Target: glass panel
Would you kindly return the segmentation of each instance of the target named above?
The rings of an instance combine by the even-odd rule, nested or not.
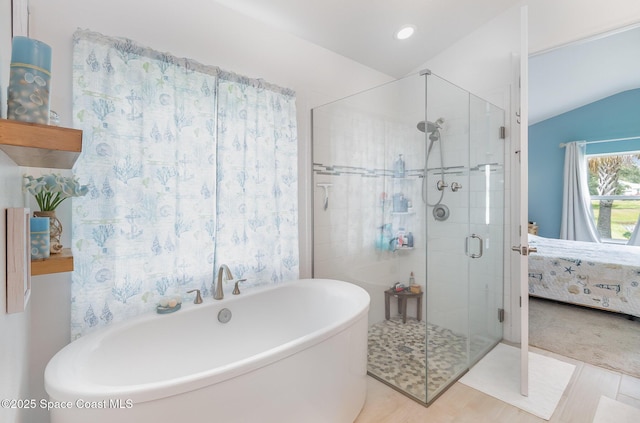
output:
[[[587,156],[589,185],[589,189],[591,196],[592,213],[602,242],[609,243],[628,244],[637,223],[640,210],[640,151],[633,152],[616,152],[604,154]]]
[[[425,377],[426,352],[424,306],[418,313],[418,296],[396,297],[394,293],[384,294],[397,282],[408,285],[412,271],[422,293],[425,289],[425,251],[424,206],[421,193],[424,170],[425,134],[417,129],[418,122],[424,121],[424,77],[414,75],[312,110],[313,111],[314,213],[314,277],[342,279],[363,287],[370,294],[368,366],[369,373],[420,401],[426,402]],[[406,324],[400,315],[399,301],[406,301]]]
[[[414,75],[314,109],[313,114],[313,190],[314,236],[313,275],[317,278],[333,278],[352,282],[364,288],[370,294],[368,361],[368,373],[421,402],[431,402],[502,337],[502,327],[496,315],[502,303],[502,221],[504,178],[503,141],[497,138],[505,117],[503,111],[432,74],[425,76]],[[403,284],[408,289],[395,291],[396,284]]]
[[[470,233],[475,236],[473,253],[482,256],[469,259],[469,317],[470,365],[474,364],[502,339],[502,325],[499,319],[499,309],[503,309],[503,263],[504,247],[503,242],[504,216],[504,140],[500,138],[500,129],[504,124],[504,112],[495,106],[471,94],[470,99],[470,183],[469,187],[470,205],[469,209]],[[474,249],[481,246],[482,250],[481,254]]]
[[[468,369],[468,277],[467,258],[464,247],[464,241],[469,233],[468,215],[469,201],[468,193],[469,179],[469,96],[466,91],[434,75],[428,75],[427,80],[427,121],[441,122],[439,130],[429,136],[432,147],[428,157],[426,185],[427,209],[427,347],[428,403]],[[457,186],[463,187],[455,192],[451,188]],[[437,185],[439,180],[443,189],[439,191]]]

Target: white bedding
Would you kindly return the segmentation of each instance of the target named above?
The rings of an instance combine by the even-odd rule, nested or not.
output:
[[[529,295],[536,296],[624,313],[640,317],[640,247],[551,239],[529,234],[529,245],[538,249],[538,253],[531,253],[529,257]]]

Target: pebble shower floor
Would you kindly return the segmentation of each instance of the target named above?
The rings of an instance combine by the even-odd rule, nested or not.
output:
[[[430,399],[449,384],[453,378],[465,370],[467,361],[467,336],[457,334],[448,329],[412,319],[403,324],[401,316],[376,323],[369,328],[368,339],[368,373],[402,390],[422,402],[426,402],[426,388]],[[427,370],[425,365],[427,353],[429,358]],[[427,343],[427,327],[428,329],[428,346]],[[428,384],[426,378],[428,372]]]

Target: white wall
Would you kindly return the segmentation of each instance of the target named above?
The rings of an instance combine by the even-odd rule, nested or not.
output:
[[[0,299],[0,399],[25,399],[30,397],[28,364],[29,346],[29,326],[32,307],[31,302],[24,313],[6,314],[6,218],[6,207],[23,207],[23,198],[21,192],[21,174],[20,169],[7,155],[0,151],[0,223]],[[0,0],[0,94],[2,104],[0,116],[6,117],[6,90],[8,83],[11,43],[10,22],[11,0]],[[0,407],[0,422],[21,422],[28,421],[23,410],[4,408]]]
[[[311,273],[310,236],[309,228],[311,195],[310,148],[310,108],[392,80],[388,76],[283,32],[271,28],[212,2],[198,2],[197,9],[188,7],[190,2],[158,2],[154,0],[56,0],[30,0],[31,18],[31,37],[41,40],[51,45],[53,51],[51,108],[60,114],[62,126],[71,126],[71,98],[72,34],[78,28],[85,28],[112,36],[127,37],[152,48],[195,60],[297,90],[300,173],[301,275],[308,278]],[[33,304],[31,375],[32,396],[44,399],[43,378],[44,367],[52,355],[69,341],[70,273],[34,278]],[[63,226],[70,227],[70,207],[64,203],[61,211]],[[45,421],[46,414],[39,412],[31,421]]]
[[[2,223],[0,227],[0,321],[0,399],[25,399],[30,397],[30,390],[28,385],[29,327],[33,307],[31,301],[24,313],[6,314],[6,222],[5,217],[7,207],[22,207],[21,180],[21,174],[20,169],[7,155],[0,151],[0,210]],[[8,409],[0,407],[0,422],[19,422],[26,421],[22,410]],[[4,49],[4,44],[0,52],[10,51]],[[7,88],[5,84],[0,84],[3,89]]]
[[[529,54],[537,53],[569,43],[640,22],[640,2],[632,0],[529,0]]]
[[[30,397],[30,392],[28,384],[29,326],[33,308],[31,301],[28,305],[24,313],[6,314],[6,219],[6,207],[22,207],[21,182],[21,175],[20,168],[0,150],[0,208],[1,214],[0,241],[0,300],[0,399],[25,399]],[[22,410],[8,409],[0,407],[0,422],[17,422],[26,421]],[[0,52],[10,51],[4,49],[4,44]],[[7,88],[5,84],[0,84],[3,89]]]

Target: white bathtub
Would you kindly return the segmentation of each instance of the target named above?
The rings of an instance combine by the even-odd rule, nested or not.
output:
[[[228,295],[221,302],[208,298],[201,305],[183,304],[183,309],[168,315],[149,314],[85,336],[65,347],[52,358],[45,371],[45,386],[50,398],[51,423],[202,422],[315,422],[329,423],[352,422],[361,410],[366,394],[367,317],[369,297],[366,291],[350,283],[325,279],[311,279],[292,282],[264,289],[250,289],[238,296]],[[219,323],[217,315],[222,308],[227,308],[234,314],[228,324]]]

